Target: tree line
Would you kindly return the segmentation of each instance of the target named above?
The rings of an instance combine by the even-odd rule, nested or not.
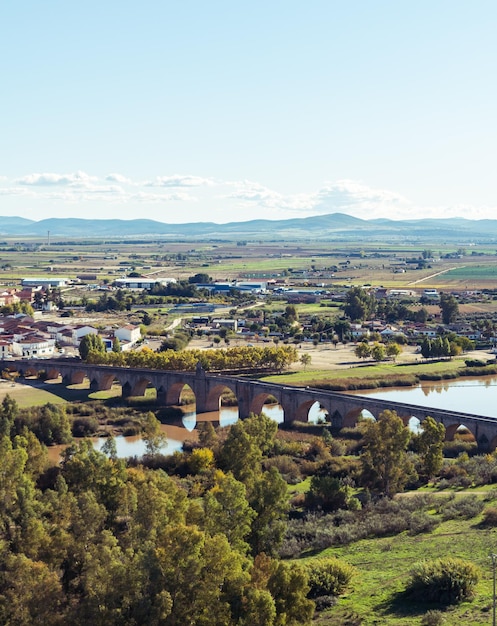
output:
[[[139,351],[105,352],[103,345],[99,343],[96,335],[88,335],[81,340],[80,351],[81,357],[89,363],[94,364],[101,364],[124,367],[135,367],[166,370],[194,371],[199,362],[205,371],[250,371],[257,370],[280,371],[298,360],[297,348],[288,345],[263,347],[255,346],[240,346],[223,349],[191,350],[167,350],[157,353],[146,347]]]

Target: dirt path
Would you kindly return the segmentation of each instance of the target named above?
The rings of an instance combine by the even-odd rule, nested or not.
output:
[[[420,283],[438,276],[453,270],[454,269],[456,269],[456,267],[452,267],[430,275],[409,283],[408,282],[407,286],[414,286]],[[462,268],[466,266],[458,266],[457,269],[461,269]]]

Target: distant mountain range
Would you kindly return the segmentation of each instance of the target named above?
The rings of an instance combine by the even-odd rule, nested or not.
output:
[[[178,224],[170,224],[144,219],[129,220],[109,219],[98,220],[69,218],[54,218],[35,221],[19,217],[0,217],[0,237],[37,238],[47,239],[49,233],[51,238],[98,238],[103,239],[158,238],[168,240],[248,240],[283,241],[298,240],[341,241],[362,241],[367,240],[404,242],[429,241],[435,242],[488,243],[497,242],[497,220],[472,220],[460,218],[403,220],[378,219],[364,220],[340,213],[282,220],[257,220],[219,224],[212,222],[201,222]]]

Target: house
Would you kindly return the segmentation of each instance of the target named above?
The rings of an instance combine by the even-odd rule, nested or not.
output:
[[[12,346],[10,341],[4,340],[2,340],[4,339],[0,340],[0,358],[3,359],[8,358],[12,356]]]
[[[350,333],[351,337],[355,340],[360,340],[365,337],[369,337],[370,333],[369,329],[361,326],[360,324],[351,324],[351,328]]]
[[[98,330],[93,327],[85,325],[78,325],[70,329],[71,339],[71,343],[76,346],[78,346],[80,342],[83,337],[89,334],[98,334]]]
[[[418,327],[413,330],[413,334],[417,336],[422,336],[430,338],[436,337],[438,334],[436,329],[429,327],[423,326],[419,326],[421,327]]]
[[[44,336],[40,334],[33,334],[27,336],[12,343],[12,352],[20,356],[30,358],[32,357],[37,358],[50,357],[54,355],[55,349],[55,341],[47,336]]]
[[[0,292],[0,306],[8,306],[20,301],[19,297],[14,289],[8,289]]]
[[[129,324],[115,330],[113,335],[121,342],[127,342],[131,344],[134,344],[141,339],[141,333],[140,328],[141,327]]]

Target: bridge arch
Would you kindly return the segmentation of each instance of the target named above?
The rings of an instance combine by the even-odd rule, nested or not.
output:
[[[472,436],[475,442],[477,439],[474,431],[461,421],[446,426],[445,437],[445,441],[453,441],[456,437],[458,431],[463,428],[469,432]]]
[[[367,419],[372,419],[376,422],[377,418],[369,409],[359,406],[348,411],[343,418],[342,423],[342,427],[347,428],[355,428],[360,420],[361,417]]]
[[[131,396],[145,396],[147,388],[151,385],[151,381],[146,377],[142,377],[137,381],[133,384],[131,391]]]
[[[63,384],[67,385],[71,385],[82,384],[87,377],[86,372],[82,371],[75,371],[70,374],[66,374],[63,378]]]
[[[313,399],[308,399],[301,403],[297,408],[295,414],[295,420],[305,422],[314,421],[318,421],[319,417],[320,417],[328,421],[330,420],[330,411],[320,402]]]
[[[237,407],[239,402],[237,396],[234,390],[227,384],[223,382],[215,385],[211,387],[207,395],[206,400],[205,408],[207,412],[219,411],[221,407],[223,394],[229,391],[236,401]]]
[[[249,409],[251,413],[258,415],[262,413],[267,400],[272,397],[275,397],[276,403],[281,405],[281,399],[272,391],[270,392],[261,392],[255,395],[252,399]]]
[[[157,391],[157,397],[163,399],[166,406],[178,406],[182,404],[182,393],[189,390],[194,399],[190,404],[196,404],[196,397],[195,390],[187,381],[175,381],[167,388],[161,386]]]

